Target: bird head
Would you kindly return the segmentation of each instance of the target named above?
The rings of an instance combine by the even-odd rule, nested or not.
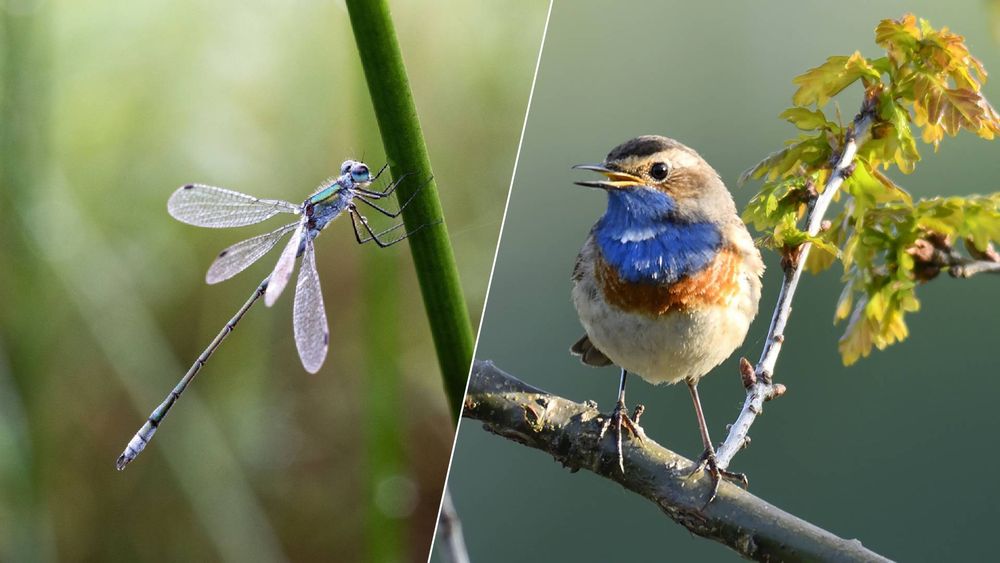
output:
[[[612,149],[601,164],[578,165],[573,168],[593,171],[604,175],[607,179],[594,181],[577,181],[576,185],[604,189],[609,193],[609,206],[620,202],[623,211],[638,218],[642,216],[692,222],[729,220],[736,211],[731,195],[715,170],[694,150],[670,138],[652,135],[646,135],[629,140]]]

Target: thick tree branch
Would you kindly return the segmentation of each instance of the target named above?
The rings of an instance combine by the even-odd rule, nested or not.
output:
[[[762,354],[754,370],[755,377],[747,381],[747,396],[738,418],[730,427],[728,436],[716,453],[718,466],[723,469],[727,468],[737,452],[747,444],[747,437],[750,427],[763,409],[763,403],[779,395],[784,389],[772,382],[772,375],[785,338],[785,328],[792,309],[791,304],[812,245],[806,241],[798,249],[792,260],[788,261],[784,271],[783,281],[774,311]],[[815,236],[819,233],[825,214],[843,182],[852,172],[860,138],[865,135],[877,109],[878,97],[872,92],[867,92],[860,111],[846,132],[844,145],[838,157],[822,192],[810,206],[806,221],[808,235]]]
[[[720,542],[748,558],[761,561],[889,561],[864,547],[858,540],[846,540],[777,508],[734,485],[724,481],[714,502],[705,506],[711,487],[711,479],[704,473],[687,479],[695,463],[646,438],[624,442],[625,474],[619,470],[612,436],[599,437],[604,417],[593,403],[580,404],[545,392],[522,382],[498,369],[491,361],[475,361],[464,405],[464,416],[482,421],[486,429],[501,436],[548,453],[572,471],[585,469],[612,480],[654,502],[671,518],[695,534]]]

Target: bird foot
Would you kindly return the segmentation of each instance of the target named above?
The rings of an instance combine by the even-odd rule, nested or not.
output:
[[[749,486],[748,480],[745,474],[728,471],[719,467],[716,458],[714,449],[708,448],[700,457],[697,464],[688,475],[685,479],[690,479],[702,471],[707,470],[712,480],[712,486],[711,493],[703,508],[706,507],[714,501],[717,495],[721,480],[726,479],[731,481],[745,489]]]
[[[615,408],[609,417],[604,421],[598,438],[602,440],[609,428],[612,428],[616,439],[616,448],[618,460],[618,466],[624,475],[624,463],[622,441],[623,432],[627,432],[642,442],[644,434],[641,428],[638,424],[639,419],[644,411],[644,406],[637,405],[630,419],[626,407],[623,401],[618,401]]]

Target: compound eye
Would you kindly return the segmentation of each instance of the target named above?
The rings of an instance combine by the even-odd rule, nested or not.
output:
[[[349,160],[344,162],[343,161],[340,171],[341,174],[345,174],[349,172],[354,162]]]
[[[353,167],[351,171],[351,175],[353,180],[357,182],[364,182],[370,180],[370,171],[368,167],[364,164],[360,164]]]
[[[654,179],[658,181],[664,180],[669,174],[669,167],[666,163],[662,162],[655,162],[650,168],[649,175]]]

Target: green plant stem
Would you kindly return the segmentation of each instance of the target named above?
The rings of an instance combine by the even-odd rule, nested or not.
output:
[[[409,242],[452,414],[457,422],[472,356],[474,337],[427,152],[405,68],[386,0],[347,0],[347,7],[388,162],[394,179],[408,178],[398,189],[399,201],[405,201],[413,192],[420,191],[403,214],[408,231],[424,226]]]

